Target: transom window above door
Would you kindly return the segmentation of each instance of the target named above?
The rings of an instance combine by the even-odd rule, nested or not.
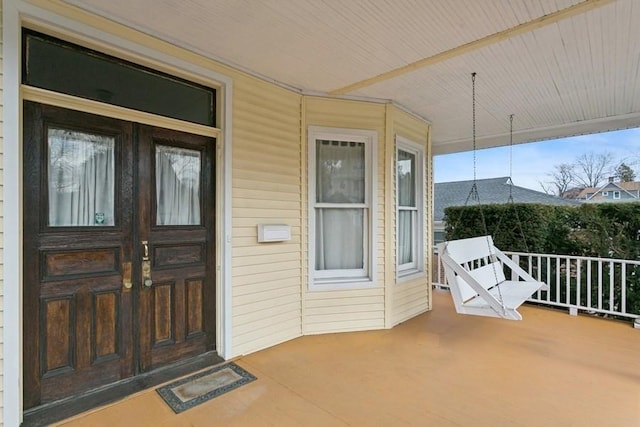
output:
[[[215,127],[215,111],[216,93],[214,89],[191,82],[58,39],[26,29],[23,32],[23,50],[22,83],[31,86],[78,97],[203,125]]]

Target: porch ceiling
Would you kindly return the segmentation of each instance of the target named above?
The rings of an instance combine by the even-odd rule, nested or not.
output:
[[[514,142],[527,142],[571,135],[640,126],[640,3],[635,0],[458,0],[439,1],[381,0],[357,1],[331,0],[109,0],[64,0],[70,3],[188,49],[307,93],[360,97],[390,100],[433,123],[434,154],[466,150],[471,147],[471,73],[476,71],[477,123],[477,145],[482,148],[508,143],[508,115],[514,114]]]

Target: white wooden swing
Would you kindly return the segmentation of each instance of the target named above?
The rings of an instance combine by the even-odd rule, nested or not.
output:
[[[517,309],[538,290],[548,290],[548,286],[544,283],[536,280],[528,273],[501,251],[494,246],[492,236],[488,235],[485,220],[481,209],[481,217],[486,235],[482,236],[443,242],[437,245],[438,252],[457,312],[463,314],[486,316],[515,320],[523,320]],[[474,175],[473,184],[465,205],[473,198],[480,205],[479,196],[476,181],[476,161],[475,157],[476,145],[475,118],[475,77],[476,73],[472,73]],[[513,116],[511,115],[510,144],[512,148]],[[510,193],[508,202],[513,203],[512,184],[510,179]],[[510,270],[510,281],[505,276],[505,266]]]
[[[494,246],[492,236],[482,236],[445,242],[438,244],[438,253],[444,269],[456,310],[459,314],[466,314],[486,316],[515,320],[523,320],[517,308],[539,290],[547,290],[547,285],[536,280],[506,255]],[[510,280],[506,280],[504,269],[505,265],[511,272]]]

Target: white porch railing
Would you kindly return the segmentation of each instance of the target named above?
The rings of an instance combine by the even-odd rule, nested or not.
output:
[[[640,261],[589,257],[511,252],[504,252],[536,279],[549,285],[549,291],[539,291],[527,301],[548,305],[567,308],[572,315],[580,311],[624,317],[632,319],[640,319]],[[432,278],[434,286],[448,288],[441,263],[435,253]]]

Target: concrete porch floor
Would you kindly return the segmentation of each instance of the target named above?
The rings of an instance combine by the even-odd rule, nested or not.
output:
[[[235,362],[259,378],[255,381],[180,414],[175,415],[154,390],[149,390],[62,422],[65,426],[375,426],[640,426],[640,332],[627,323],[580,316],[573,317],[563,312],[528,306],[520,308],[524,321],[518,322],[455,314],[448,292],[434,291],[434,310],[388,330],[302,337],[239,359]]]

